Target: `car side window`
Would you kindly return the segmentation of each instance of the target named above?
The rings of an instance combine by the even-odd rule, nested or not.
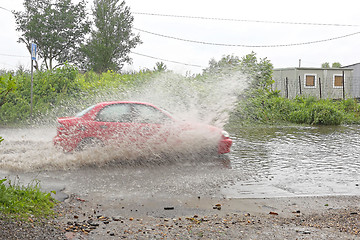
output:
[[[130,104],[112,104],[114,105],[110,105],[106,106],[101,110],[99,112],[96,120],[100,122],[131,122],[132,120],[130,108]]]
[[[134,120],[132,121],[139,123],[146,123],[159,124],[163,124],[170,121],[170,118],[165,114],[159,110],[151,106],[149,106],[141,104],[135,104],[133,105],[134,109]]]

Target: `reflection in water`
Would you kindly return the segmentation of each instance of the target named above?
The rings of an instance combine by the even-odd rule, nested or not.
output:
[[[273,195],[286,196],[294,194],[299,195],[353,194],[360,194],[360,189],[357,185],[360,181],[358,169],[360,169],[360,139],[359,134],[360,130],[358,126],[342,126],[338,127],[266,127],[244,129],[236,134],[236,144],[231,155],[234,171],[239,171],[251,176],[251,180],[236,184],[225,191],[228,195],[238,195],[245,192],[247,196],[262,196]],[[248,190],[250,186],[255,188],[250,194]],[[260,187],[256,191],[256,185]]]

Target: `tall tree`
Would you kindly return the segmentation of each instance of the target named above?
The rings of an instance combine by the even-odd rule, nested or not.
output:
[[[37,49],[38,57],[43,60],[46,69],[52,69],[56,61],[59,66],[67,61],[71,62],[75,59],[77,50],[83,41],[85,36],[90,30],[90,23],[87,19],[85,10],[86,4],[84,0],[81,0],[78,4],[74,4],[69,0],[54,0],[42,1],[24,0],[25,12],[12,12],[15,16],[17,26],[16,30],[22,33],[19,39],[19,43],[25,43],[28,50],[31,51],[31,43],[37,44]]]
[[[130,63],[131,59],[129,56],[131,49],[136,47],[136,45],[141,43],[139,35],[135,35],[132,31],[133,18],[130,12],[130,8],[125,5],[125,1],[120,2],[119,0],[94,0],[94,7],[93,12],[95,27],[91,34],[91,37],[85,46],[83,46],[82,51],[85,57],[82,63],[86,69],[91,69],[97,72],[103,72],[109,70],[120,71],[125,63]]]

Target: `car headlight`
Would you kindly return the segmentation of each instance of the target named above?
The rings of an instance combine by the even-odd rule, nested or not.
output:
[[[228,132],[224,131],[222,131],[222,135],[226,138],[229,138],[230,136]]]

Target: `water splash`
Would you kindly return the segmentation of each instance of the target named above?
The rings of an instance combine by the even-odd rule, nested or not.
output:
[[[209,78],[199,80],[189,79],[182,76],[171,73],[163,73],[142,87],[133,92],[129,92],[127,96],[129,100],[138,100],[152,103],[169,111],[178,117],[185,120],[205,123],[214,125],[221,128],[227,121],[229,112],[234,108],[238,95],[247,87],[246,78],[239,72],[233,72],[232,74],[220,75]]]
[[[88,98],[82,105],[91,105],[101,101],[124,100],[132,100],[149,102],[167,110],[178,118],[188,121],[205,123],[221,127],[226,123],[229,113],[235,105],[238,95],[247,87],[246,80],[241,73],[236,72],[205,79],[191,79],[171,73],[163,73],[149,80],[143,85],[127,91],[121,91],[114,89],[101,92],[90,102]],[[29,129],[0,129],[0,134],[5,140],[0,147],[0,168],[4,170],[19,171],[60,170],[72,169],[87,166],[103,166],[112,162],[134,164],[132,165],[161,163],[164,159],[149,146],[141,152],[125,148],[110,146],[103,148],[66,154],[54,147],[51,140],[56,134],[55,126],[43,127],[40,121],[39,126]],[[194,147],[193,141],[189,137],[186,149],[177,149],[176,154],[190,152],[191,147]],[[79,106],[79,102],[66,104],[69,115],[73,115],[76,109],[73,105]],[[178,155],[171,158],[180,161],[181,157]],[[49,118],[54,122],[54,117],[50,113]]]

